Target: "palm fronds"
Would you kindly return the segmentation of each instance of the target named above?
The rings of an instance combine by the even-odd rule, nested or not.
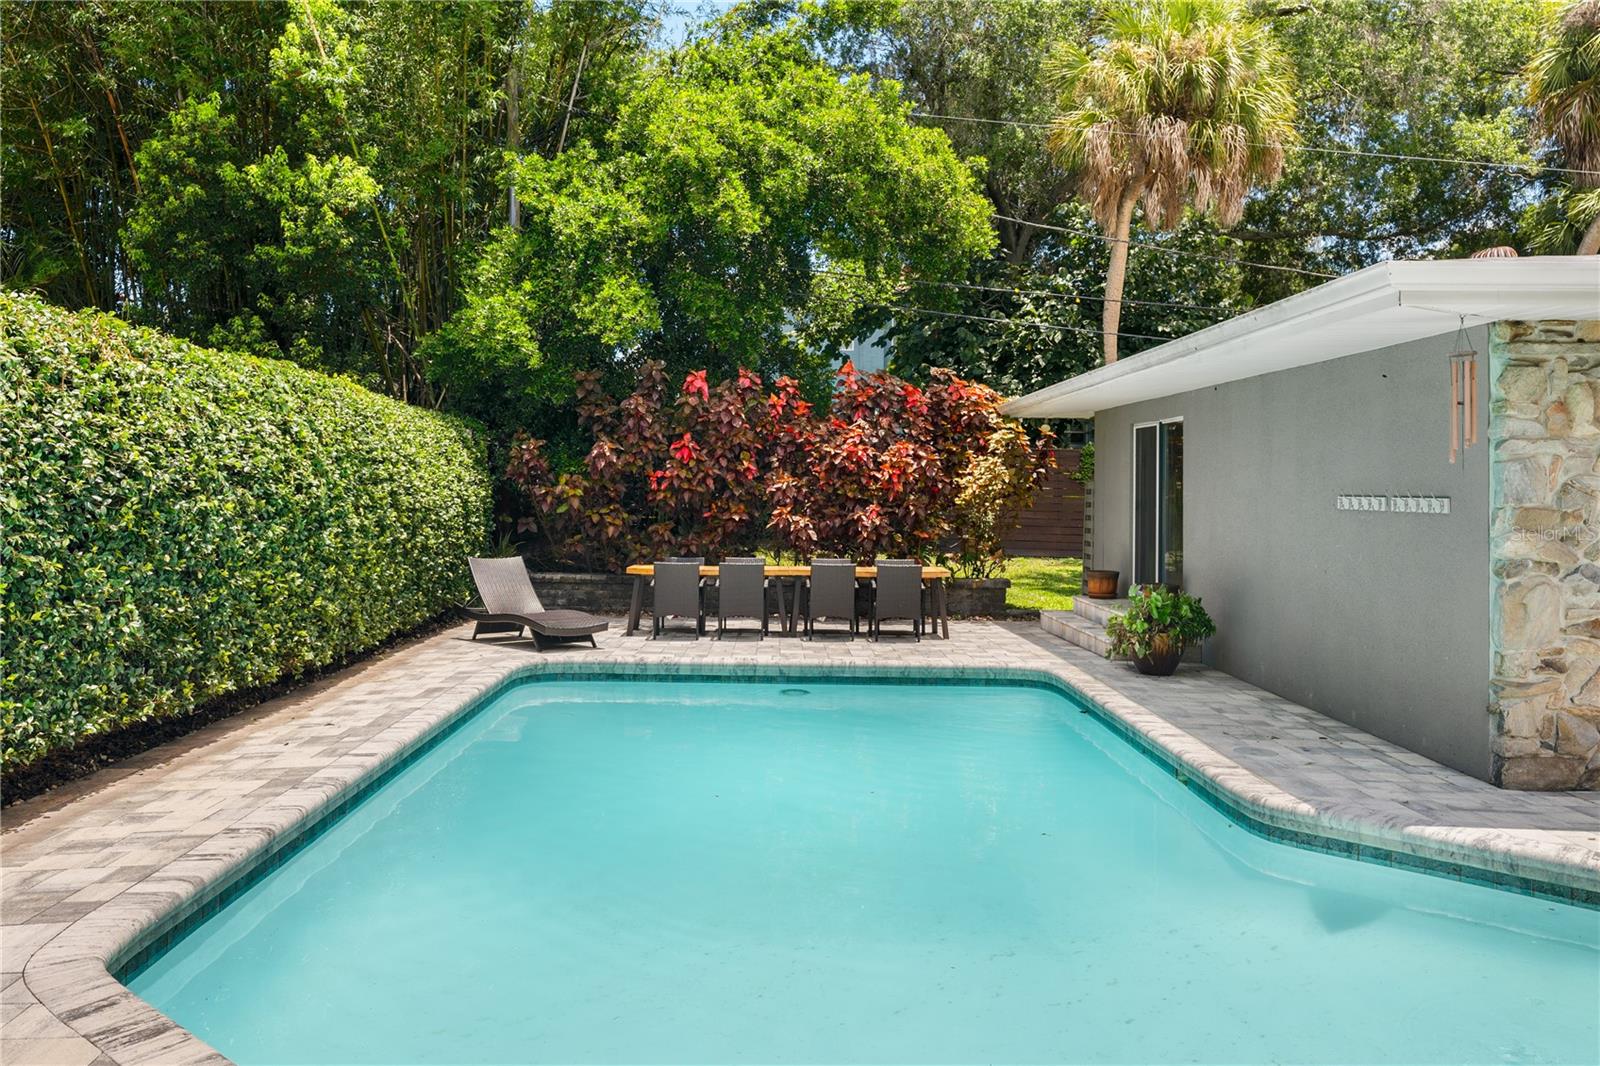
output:
[[[1249,18],[1240,0],[1125,0],[1108,9],[1094,50],[1065,44],[1051,57],[1046,75],[1059,98],[1059,111],[1047,134],[1047,147],[1063,164],[1078,171],[1081,189],[1100,224],[1110,228],[1127,196],[1137,196],[1152,227],[1175,227],[1187,207],[1212,215],[1224,227],[1237,223],[1250,187],[1275,180],[1282,171],[1286,148],[1296,142],[1291,73],[1266,27]]]

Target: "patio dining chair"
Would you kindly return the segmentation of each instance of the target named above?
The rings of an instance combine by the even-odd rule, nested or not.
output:
[[[823,618],[849,621],[848,634],[851,640],[860,631],[856,607],[856,581],[854,560],[845,559],[817,559],[812,562],[810,577],[805,580],[806,600],[805,630],[807,639],[815,639],[815,621]]]
[[[512,633],[520,637],[525,626],[531,633],[536,647],[542,652],[548,645],[587,639],[595,647],[594,634],[609,629],[608,621],[585,612],[574,610],[546,610],[533,587],[525,563],[519,555],[505,558],[487,558],[469,557],[468,562],[478,594],[478,601],[461,607],[462,614],[475,622],[472,640],[482,633]]]
[[[696,640],[704,630],[704,586],[699,573],[703,560],[684,559],[658,562],[654,564],[652,581],[653,601],[652,639],[656,639],[664,631],[666,618],[673,617],[693,618],[695,623],[694,633]]]
[[[882,622],[886,620],[906,620],[912,623],[912,634],[920,643],[923,626],[923,588],[920,563],[912,560],[880,560],[877,564],[877,576],[871,581],[872,599],[869,635],[873,640],[882,640]]]
[[[769,582],[765,574],[766,561],[760,557],[750,558],[724,558],[720,564],[717,581],[718,599],[717,612],[718,616],[717,639],[722,639],[728,618],[753,618],[759,621],[758,635],[763,640],[768,631],[769,622],[767,597]]]

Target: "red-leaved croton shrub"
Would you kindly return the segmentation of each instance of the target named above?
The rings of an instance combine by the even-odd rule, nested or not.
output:
[[[1035,443],[999,414],[999,395],[941,370],[925,388],[882,373],[863,375],[846,363],[829,410],[814,410],[791,379],[779,378],[769,389],[750,371],[713,387],[702,370],[689,374],[672,398],[660,365],[648,364],[634,393],[617,403],[602,393],[594,374],[579,379],[579,416],[595,439],[581,472],[552,473],[539,440],[521,436],[514,442],[507,476],[527,494],[534,511],[525,524],[540,531],[559,560],[596,569],[615,569],[631,561],[683,554],[720,558],[766,545],[790,550],[800,556],[835,555],[864,559],[893,556],[929,558],[955,543],[961,560],[998,556],[998,541],[1046,474],[1051,454],[1048,431]],[[969,477],[982,477],[987,491],[962,495]]]

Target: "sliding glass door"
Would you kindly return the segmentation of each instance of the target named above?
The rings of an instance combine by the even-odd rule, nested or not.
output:
[[[1138,425],[1134,427],[1133,498],[1133,583],[1181,585],[1182,569],[1182,491],[1183,423],[1179,420]]]

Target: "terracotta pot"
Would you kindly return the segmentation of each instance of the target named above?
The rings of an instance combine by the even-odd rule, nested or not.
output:
[[[1119,570],[1085,569],[1083,573],[1083,595],[1096,599],[1116,599],[1120,574]]]
[[[1166,634],[1153,637],[1150,655],[1135,658],[1134,663],[1141,674],[1158,676],[1170,676],[1176,672],[1183,653],[1183,646]]]

